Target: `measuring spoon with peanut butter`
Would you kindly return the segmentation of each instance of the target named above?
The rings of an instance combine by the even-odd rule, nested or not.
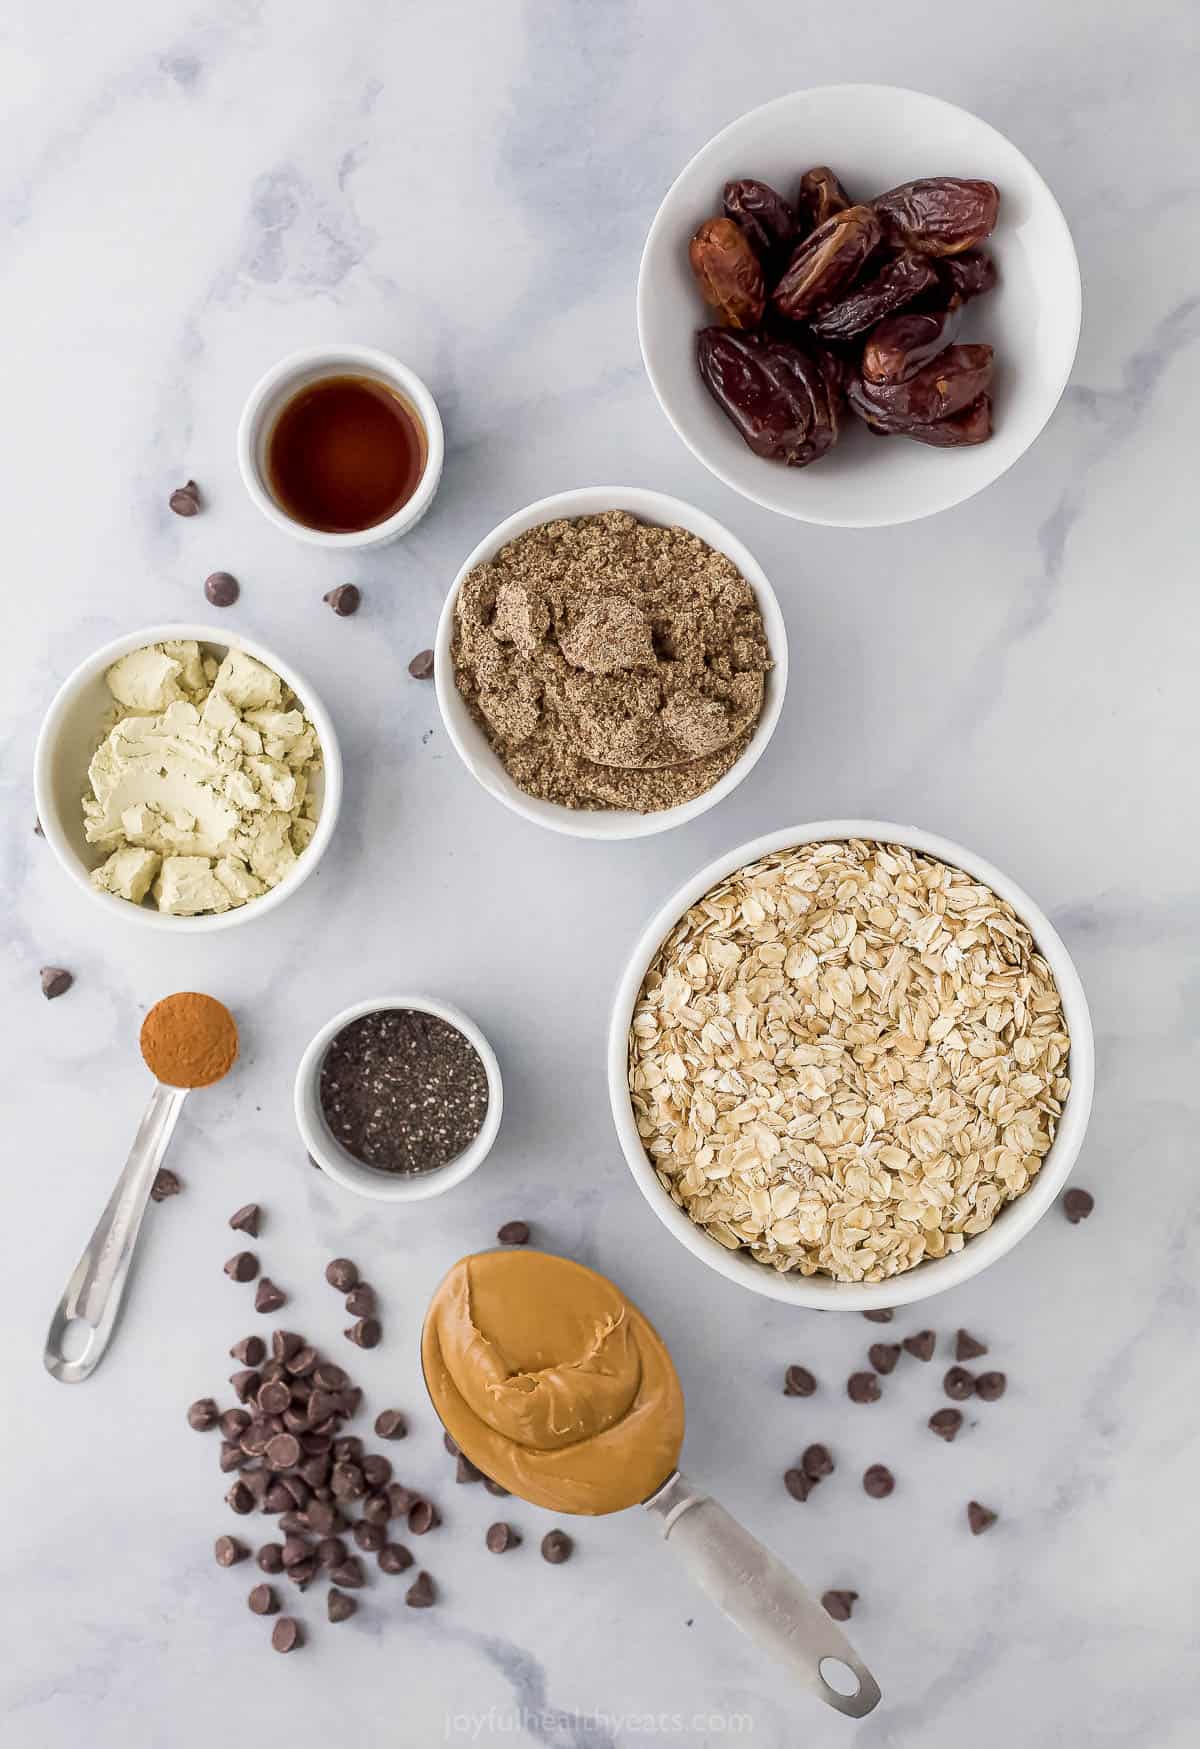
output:
[[[46,1340],[43,1359],[48,1372],[61,1383],[83,1382],[92,1374],[106,1351],[116,1324],[147,1202],[189,1090],[214,1084],[230,1070],[238,1053],[238,1032],[232,1014],[215,998],[196,992],[180,992],[162,999],[146,1015],[140,1032],[141,1055],[157,1082],[117,1184],[56,1308]]]
[[[448,1433],[471,1462],[514,1495],[556,1512],[601,1515],[641,1504],[694,1579],[735,1624],[827,1704],[852,1718],[868,1714],[880,1700],[880,1688],[838,1627],[790,1571],[678,1468],[685,1419],[682,1389],[668,1351],[652,1325],[608,1278],[572,1261],[531,1250],[477,1253],[455,1263],[436,1291],[422,1327],[422,1366],[431,1401]]]

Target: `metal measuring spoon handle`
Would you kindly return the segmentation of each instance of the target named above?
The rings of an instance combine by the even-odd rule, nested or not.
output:
[[[44,1363],[50,1374],[61,1382],[76,1383],[89,1377],[107,1349],[122,1301],[132,1257],[152,1185],[172,1135],[188,1090],[159,1083],[145,1112],[126,1163],[110,1199],[54,1313],[45,1344]],[[64,1354],[64,1335],[69,1325],[77,1321],[88,1327],[86,1347],[75,1359]]]
[[[731,1621],[828,1705],[853,1718],[864,1717],[882,1698],[878,1684],[834,1622],[795,1576],[711,1497],[694,1487],[682,1473],[676,1471],[644,1505],[659,1520],[661,1532],[692,1577]],[[857,1684],[849,1694],[832,1685],[821,1667],[831,1660]]]

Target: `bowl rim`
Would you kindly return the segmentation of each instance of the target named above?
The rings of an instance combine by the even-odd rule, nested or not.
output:
[[[376,1201],[404,1203],[426,1201],[458,1185],[475,1172],[490,1152],[500,1128],[503,1106],[503,1080],[494,1049],[476,1022],[453,1004],[420,992],[363,999],[340,1011],[320,1028],[301,1055],[293,1084],[293,1108],[297,1126],[308,1155],[323,1173],[342,1188]],[[348,1024],[368,1013],[408,1009],[441,1018],[465,1036],[481,1058],[488,1084],[488,1110],[475,1140],[459,1155],[442,1166],[412,1178],[390,1175],[356,1161],[328,1132],[320,1115],[319,1082],[321,1065],[330,1043]]]
[[[761,565],[743,542],[712,514],[686,501],[647,487],[614,485],[573,488],[533,501],[507,516],[476,544],[459,569],[442,606],[435,637],[434,687],[443,725],[460,760],[483,789],[512,812],[543,829],[581,839],[616,841],[645,838],[677,828],[714,807],[747,777],[769,745],[782,712],[788,681],[788,645],[786,625],[777,595]],[[684,527],[730,558],[755,591],[774,665],[767,677],[763,708],[749,745],[733,767],[711,788],[687,803],[646,815],[627,810],[576,810],[531,798],[513,789],[498,755],[487,745],[469,746],[459,725],[468,713],[455,684],[451,648],[455,607],[465,576],[515,536],[543,522],[593,515],[610,509],[625,510],[643,520]]]
[[[789,519],[824,527],[863,528],[902,526],[957,507],[1001,479],[1036,443],[1057,408],[1075,365],[1082,323],[1082,281],[1074,239],[1060,203],[1029,157],[1002,131],[967,108],[913,87],[854,81],[806,87],[780,95],[737,116],[704,142],[689,158],[667,188],[649,226],[639,264],[636,292],[636,320],[641,360],[661,411],[690,452],[711,474],[742,497]],[[780,504],[765,486],[760,492],[744,484],[702,451],[672,411],[647,346],[648,266],[652,252],[668,222],[669,210],[677,190],[701,157],[716,150],[748,121],[816,95],[826,96],[912,98],[962,117],[999,140],[1020,159],[1034,184],[1040,189],[1050,212],[1060,223],[1072,272],[1061,292],[1065,312],[1070,316],[1071,343],[1063,349],[1058,368],[1047,379],[1046,410],[1025,444],[988,477],[958,495],[946,495],[935,502],[900,515],[865,513],[851,517]]]
[[[239,420],[236,439],[238,465],[245,488],[258,510],[279,530],[308,545],[339,551],[383,546],[413,528],[425,514],[438,490],[444,463],[444,430],[437,402],[423,379],[409,366],[385,350],[353,343],[308,346],[285,355],[261,375],[248,395]],[[425,429],[427,445],[426,466],[411,497],[390,518],[361,530],[336,532],[313,529],[287,515],[263,485],[256,457],[259,429],[266,403],[289,378],[313,367],[340,363],[356,365],[394,383],[411,402]]]
[[[43,718],[34,752],[34,792],[38,821],[58,863],[76,887],[105,908],[108,915],[153,928],[200,934],[230,928],[260,917],[293,894],[314,871],[333,837],[344,791],[341,750],[332,717],[308,679],[268,647],[232,628],[221,628],[196,622],[159,623],[116,637],[82,660],[59,686]],[[89,871],[61,827],[54,797],[54,769],[63,721],[78,694],[123,655],[152,644],[189,638],[220,649],[240,648],[279,675],[302,702],[315,727],[322,754],[324,794],[313,837],[292,868],[274,888],[254,899],[223,913],[176,917],[99,890],[91,883]]]
[[[1090,1116],[1094,1087],[1094,1036],[1085,992],[1070,953],[1045,913],[1017,882],[978,854],[941,835],[886,820],[830,819],[774,830],[723,853],[685,882],[659,907],[639,935],[616,988],[610,1013],[607,1058],[610,1108],[624,1157],[639,1189],[663,1224],[692,1254],[732,1282],[773,1300],[817,1310],[859,1311],[912,1304],[961,1284],[1004,1256],[1035,1226],[1056,1198],[1080,1153]],[[771,852],[800,845],[858,838],[898,844],[959,867],[1006,899],[1027,926],[1056,979],[1070,1036],[1071,1088],[1054,1142],[1031,1186],[1004,1210],[988,1230],[969,1239],[960,1252],[925,1261],[909,1271],[879,1283],[840,1283],[828,1277],[782,1274],[740,1253],[729,1252],[694,1223],[664,1191],[643,1149],[632,1114],[627,1078],[628,1029],[646,970],[661,943],[685,911],[723,877]]]

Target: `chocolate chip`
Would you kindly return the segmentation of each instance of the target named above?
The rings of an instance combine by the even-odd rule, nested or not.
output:
[[[288,1537],[283,1546],[282,1555],[282,1563],[284,1570],[288,1569],[309,1558],[311,1551],[309,1544],[302,1536],[293,1535]]]
[[[245,1251],[236,1254],[227,1260],[224,1266],[224,1271],[229,1278],[242,1283],[250,1281],[257,1275],[259,1267],[258,1258],[251,1252]]]
[[[457,1484],[473,1484],[482,1480],[482,1473],[465,1455],[460,1453],[456,1462],[456,1472],[455,1479]]]
[[[250,1423],[252,1418],[249,1412],[242,1408],[231,1408],[220,1415],[219,1424],[222,1435],[226,1440],[237,1441]]]
[[[488,1527],[485,1536],[485,1545],[490,1552],[502,1553],[520,1545],[522,1538],[512,1525],[502,1521],[497,1521]]]
[[[248,1203],[237,1210],[228,1223],[231,1229],[245,1232],[253,1237],[257,1237],[260,1229],[261,1209],[257,1203]]]
[[[187,1412],[188,1425],[195,1431],[207,1431],[216,1426],[219,1418],[218,1406],[212,1398],[203,1398],[192,1403]]]
[[[215,1560],[220,1567],[230,1567],[247,1558],[249,1554],[248,1548],[237,1539],[227,1535],[217,1537],[214,1546]]]
[[[262,1382],[260,1373],[252,1369],[243,1369],[232,1375],[230,1381],[240,1402],[244,1403],[257,1394]]]
[[[358,1463],[363,1454],[363,1441],[356,1436],[345,1436],[337,1439],[334,1444],[333,1454],[335,1462],[344,1463]]]
[[[253,1613],[260,1615],[275,1615],[280,1607],[278,1598],[273,1588],[266,1583],[259,1583],[252,1588],[248,1596],[248,1606]]]
[[[336,1395],[315,1387],[308,1398],[307,1413],[310,1424],[314,1426],[321,1424],[337,1414],[338,1402]]]
[[[150,1197],[153,1202],[160,1203],[173,1196],[180,1194],[182,1187],[181,1181],[173,1171],[165,1167],[159,1169],[151,1186]]]
[[[416,1608],[432,1607],[436,1599],[434,1583],[430,1575],[422,1569],[405,1594],[405,1601],[408,1606]]]
[[[352,1528],[352,1534],[359,1549],[366,1553],[377,1553],[382,1550],[387,1540],[387,1535],[383,1524],[371,1522],[365,1518],[359,1520]]]
[[[984,1402],[994,1402],[1004,1395],[1007,1382],[1005,1373],[998,1371],[989,1371],[979,1375],[975,1381],[975,1392]]]
[[[815,1481],[832,1473],[835,1467],[833,1459],[827,1447],[819,1442],[806,1448],[801,1458],[801,1467],[807,1476]]]
[[[258,1407],[263,1413],[271,1415],[281,1415],[289,1408],[291,1401],[291,1394],[287,1385],[279,1380],[271,1380],[263,1385],[257,1396]]]
[[[968,1398],[973,1394],[975,1380],[972,1375],[960,1366],[954,1366],[947,1371],[943,1380],[943,1387],[946,1395],[952,1399],[960,1401]]]
[[[385,1574],[394,1575],[404,1572],[413,1564],[413,1555],[404,1545],[395,1543],[386,1543],[377,1555],[378,1565]]]
[[[74,982],[73,975],[65,969],[60,967],[45,966],[40,969],[40,977],[42,992],[46,1000],[52,1000],[66,993]]]
[[[295,1508],[295,1503],[289,1491],[283,1487],[281,1483],[275,1483],[268,1487],[262,1503],[262,1510],[269,1514],[291,1514]]]
[[[448,1431],[444,1431],[442,1435],[442,1441],[444,1448],[449,1455],[453,1457],[460,1455],[460,1448],[456,1442]]]
[[[418,653],[410,662],[408,666],[408,671],[411,677],[418,680],[425,680],[433,677],[435,662],[433,649],[426,649]]]
[[[330,1581],[339,1586],[350,1589],[361,1588],[365,1583],[365,1572],[361,1560],[355,1555],[349,1555],[335,1567],[330,1569]]]
[[[487,1492],[495,1496],[502,1497],[509,1497],[511,1492],[497,1482],[485,1475],[483,1479],[483,1484]]]
[[[406,1419],[403,1413],[397,1410],[385,1410],[378,1415],[374,1423],[374,1430],[377,1437],[389,1440],[404,1438],[408,1431]]]
[[[572,1538],[561,1530],[556,1528],[547,1533],[542,1539],[540,1547],[543,1559],[552,1564],[561,1564],[570,1558],[574,1547]]]
[[[277,1310],[286,1303],[287,1295],[267,1277],[262,1277],[257,1286],[255,1297],[255,1310],[261,1313],[270,1314]]]
[[[985,1355],[988,1351],[987,1345],[981,1342],[965,1330],[960,1328],[957,1332],[956,1336],[955,1359],[960,1362]]]
[[[235,603],[240,592],[237,580],[229,572],[219,571],[211,574],[207,577],[204,586],[206,598],[210,605],[219,608],[227,608]]]
[[[953,1441],[963,1424],[963,1416],[959,1410],[952,1408],[936,1410],[929,1418],[928,1425],[933,1432],[948,1443]]]
[[[304,1538],[311,1531],[317,1531],[309,1512],[301,1513],[294,1510],[289,1510],[282,1513],[279,1519],[279,1527],[285,1536]]]
[[[254,1368],[260,1367],[266,1355],[265,1344],[260,1337],[253,1335],[238,1341],[229,1351],[231,1357],[240,1361],[245,1367]]]
[[[315,1369],[312,1376],[314,1384],[324,1390],[332,1392],[337,1391],[344,1387],[348,1381],[347,1375],[341,1367],[331,1362],[321,1361]]]
[[[1090,1216],[1094,1208],[1094,1198],[1087,1190],[1080,1188],[1071,1188],[1065,1194],[1062,1200],[1063,1213],[1071,1224],[1076,1224]]]
[[[356,1318],[366,1318],[376,1311],[376,1298],[374,1290],[369,1284],[359,1283],[356,1287],[352,1288],[347,1295],[345,1303],[347,1313]]]
[[[241,1469],[245,1455],[238,1444],[226,1441],[222,1443],[219,1461],[222,1473],[229,1473]]]
[[[792,1498],[801,1502],[806,1501],[814,1485],[813,1481],[801,1468],[793,1467],[785,1471],[783,1478],[785,1488]]]
[[[317,1573],[317,1563],[314,1556],[310,1555],[305,1560],[285,1569],[287,1578],[302,1591],[306,1589]]]
[[[862,1482],[864,1490],[870,1498],[881,1499],[887,1497],[893,1492],[895,1485],[894,1475],[886,1465],[875,1464],[868,1467],[863,1474]]]
[[[527,1244],[530,1238],[530,1228],[527,1222],[520,1220],[513,1220],[505,1223],[498,1229],[497,1238],[502,1244],[517,1245]]]
[[[225,1496],[227,1503],[235,1513],[246,1516],[254,1507],[254,1496],[244,1481],[238,1480]]]
[[[327,1616],[330,1623],[339,1623],[349,1619],[356,1613],[358,1601],[336,1587],[331,1587],[327,1600]]]
[[[390,1460],[380,1454],[367,1454],[361,1461],[362,1472],[369,1488],[376,1490],[385,1488],[392,1476],[392,1466]]]
[[[396,1482],[387,1486],[386,1493],[393,1517],[405,1517],[409,1511],[421,1498],[416,1492]]]
[[[936,1333],[931,1330],[924,1330],[902,1340],[906,1352],[924,1362],[928,1362],[933,1356],[936,1346]]]
[[[268,1462],[275,1471],[291,1468],[300,1461],[301,1452],[298,1439],[292,1434],[285,1432],[277,1435],[269,1441],[265,1453]]]
[[[349,1258],[335,1258],[326,1266],[325,1275],[327,1282],[339,1292],[347,1293],[358,1283],[359,1273],[356,1265]]]
[[[419,1497],[409,1508],[406,1517],[408,1528],[413,1535],[424,1535],[437,1526],[441,1521],[440,1512],[431,1501]]]
[[[276,1623],[272,1632],[272,1646],[277,1652],[288,1653],[304,1644],[303,1633],[300,1623],[293,1618],[282,1615]]]
[[[899,1358],[900,1348],[898,1344],[875,1343],[871,1345],[868,1352],[870,1363],[877,1373],[886,1375],[892,1372]]]
[[[853,1402],[861,1404],[877,1402],[882,1394],[878,1378],[874,1372],[858,1372],[851,1375],[847,1382],[847,1394]]]
[[[344,1540],[337,1536],[325,1536],[317,1543],[315,1554],[321,1566],[328,1568],[336,1567],[349,1558],[349,1550]]]
[[[355,584],[343,584],[326,593],[322,598],[339,617],[346,617],[354,614],[359,608],[361,601],[361,592]]]
[[[894,1310],[886,1308],[863,1311],[862,1316],[869,1321],[879,1323],[886,1323],[891,1322],[894,1316]]]
[[[331,1476],[331,1485],[334,1495],[340,1500],[360,1499],[367,1489],[361,1469],[351,1463],[344,1462],[335,1464]]]
[[[354,1325],[344,1331],[344,1335],[357,1346],[366,1349],[372,1349],[381,1341],[382,1330],[379,1321],[371,1316],[359,1319]]]
[[[854,1603],[858,1600],[858,1593],[850,1590],[829,1590],[822,1595],[821,1602],[828,1615],[834,1620],[843,1621],[850,1619]]]
[[[287,1357],[285,1363],[285,1369],[295,1382],[292,1387],[294,1396],[302,1391],[306,1396],[311,1388],[307,1381],[317,1365],[318,1355],[314,1348],[306,1344]]]
[[[183,517],[193,517],[201,510],[199,490],[194,480],[188,480],[185,485],[172,491],[169,498],[169,507],[176,514]]]
[[[806,1368],[800,1365],[794,1364],[788,1366],[785,1371],[783,1392],[784,1396],[805,1398],[814,1394],[817,1387],[814,1375]]]
[[[997,1520],[998,1514],[994,1511],[973,1500],[967,1504],[967,1515],[969,1527],[973,1536],[981,1534],[992,1526]]]
[[[282,1545],[276,1542],[271,1542],[261,1546],[258,1550],[255,1558],[260,1570],[269,1573],[277,1573],[283,1570],[283,1550]]]

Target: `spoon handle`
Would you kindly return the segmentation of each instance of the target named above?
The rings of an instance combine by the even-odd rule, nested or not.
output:
[[[76,1383],[89,1377],[105,1353],[118,1315],[135,1246],[152,1185],[171,1137],[188,1090],[159,1084],[155,1090],[138,1130],[126,1164],[96,1228],[75,1269],[52,1318],[43,1356],[46,1368],[59,1382]],[[72,1359],[64,1352],[64,1338],[69,1326],[77,1322],[87,1327],[87,1340],[82,1352]]]
[[[789,1569],[743,1528],[723,1507],[677,1472],[644,1505],[660,1522],[660,1530],[692,1577],[731,1621],[828,1705],[851,1717],[865,1717],[880,1701],[880,1687],[837,1626]],[[834,1687],[821,1667],[830,1660],[845,1668],[839,1673],[831,1666],[828,1674],[841,1677]]]

